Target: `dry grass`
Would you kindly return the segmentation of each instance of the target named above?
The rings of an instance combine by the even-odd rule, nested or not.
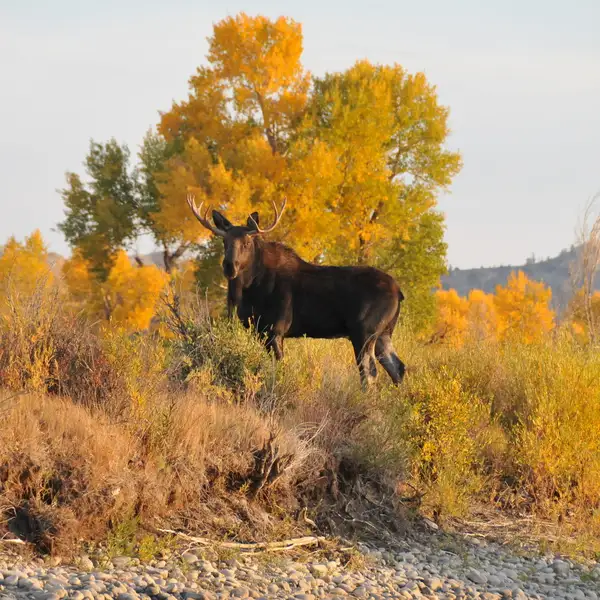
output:
[[[536,345],[476,343],[457,350],[421,342],[401,329],[395,344],[410,370],[402,387],[393,389],[382,371],[377,386],[363,395],[349,343],[343,341],[288,340],[285,361],[275,365],[258,340],[238,325],[210,319],[205,312],[181,317],[172,326],[174,336],[128,335],[114,328],[99,328],[57,309],[50,290],[27,301],[16,302],[0,324],[0,365],[6,390],[0,400],[0,502],[5,527],[34,542],[40,550],[62,552],[76,549],[83,542],[108,543],[109,551],[143,551],[147,555],[155,545],[148,533],[161,526],[242,541],[290,536],[307,528],[303,507],[322,529],[345,534],[394,525],[398,515],[417,510],[444,524],[463,522],[482,511],[546,519],[574,540],[600,531],[600,356],[562,331]]]
[[[190,394],[172,398],[157,398],[144,413],[119,423],[101,411],[75,404],[70,400],[33,394],[6,398],[4,419],[0,432],[0,495],[4,509],[5,526],[44,551],[65,551],[82,541],[103,540],[111,530],[130,519],[136,519],[144,529],[162,522],[220,535],[268,535],[274,524],[262,508],[249,506],[243,489],[253,465],[253,453],[262,447],[271,432],[268,422],[249,406],[215,404],[200,396]],[[304,443],[290,432],[283,432],[276,438],[280,453],[291,453],[295,459],[277,483],[284,490],[296,474],[301,472],[310,454]]]

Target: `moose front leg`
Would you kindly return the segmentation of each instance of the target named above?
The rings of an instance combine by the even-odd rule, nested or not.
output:
[[[277,360],[283,359],[284,355],[283,340],[290,327],[292,320],[292,314],[291,295],[280,289],[280,296],[277,301],[271,305],[271,314],[273,319],[270,326],[265,326],[266,340],[266,346],[269,351],[272,350]]]
[[[227,292],[227,318],[230,319],[232,318],[235,310],[240,306],[242,294],[242,286],[239,277],[228,281]]]
[[[266,347],[268,351],[273,351],[274,355],[277,360],[282,360],[284,355],[283,340],[283,336],[278,334],[270,334],[267,339],[266,343]]]

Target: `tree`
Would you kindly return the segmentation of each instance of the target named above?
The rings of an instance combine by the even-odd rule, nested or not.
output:
[[[89,153],[85,161],[86,171],[90,180],[87,186],[76,173],[67,173],[67,187],[61,191],[66,210],[66,218],[58,226],[72,247],[79,248],[82,254],[90,263],[92,272],[101,280],[105,280],[112,266],[112,260],[117,250],[135,237],[135,229],[137,206],[135,195],[135,184],[129,163],[129,150],[125,145],[121,146],[113,139],[104,145],[91,141]]]
[[[471,340],[480,341],[486,341],[498,339],[499,324],[494,295],[486,293],[478,289],[474,289],[469,292],[468,299],[468,310],[467,315],[468,325],[468,335]]]
[[[251,18],[243,14],[218,23],[210,40],[209,67],[201,68],[190,81],[191,97],[163,114],[159,128],[167,141],[182,148],[169,164],[161,184],[162,206],[157,218],[165,229],[177,230],[180,239],[191,240],[208,234],[199,232],[184,203],[185,192],[193,189],[201,200],[229,211],[233,220],[245,218],[250,210],[264,210],[273,198],[288,197],[288,209],[276,236],[291,244],[306,260],[318,262],[372,264],[393,272],[407,292],[408,302],[416,320],[423,320],[432,310],[431,290],[445,270],[442,215],[435,210],[436,193],[448,186],[461,165],[459,154],[446,150],[448,109],[438,104],[435,90],[422,74],[410,75],[400,66],[376,66],[362,60],[347,71],[315,79],[312,94],[308,94],[308,76],[300,66],[301,28],[288,18],[271,22],[262,17]]]
[[[19,242],[11,236],[3,248],[0,257],[0,299],[4,300],[11,294],[18,294],[31,295],[39,289],[44,289],[52,285],[54,277],[49,267],[47,248],[39,230],[35,230],[23,243]]]
[[[501,339],[514,338],[529,343],[538,341],[554,327],[554,313],[550,307],[552,293],[551,289],[542,283],[530,280],[521,270],[516,273],[512,272],[505,287],[498,285],[494,301],[498,315],[499,333]]]
[[[288,207],[275,236],[295,248],[305,260],[338,264],[371,264],[392,272],[403,287],[411,320],[419,325],[433,313],[434,302],[430,292],[446,269],[443,215],[436,210],[436,194],[448,187],[461,166],[460,155],[445,148],[448,133],[448,109],[438,103],[436,91],[422,73],[408,74],[400,65],[380,66],[362,60],[346,71],[312,80],[301,64],[303,44],[301,25],[289,18],[270,19],[242,13],[216,23],[209,41],[208,63],[191,76],[189,97],[161,115],[157,134],[147,136],[139,156],[133,231],[150,231],[163,250],[167,270],[189,249],[198,253],[202,281],[218,279],[218,248],[208,243],[209,234],[198,227],[185,202],[186,193],[193,192],[199,201],[225,211],[233,222],[244,221],[254,209],[268,218],[272,201],[279,203],[285,195]],[[72,185],[72,226],[63,230],[85,230],[86,236],[70,235],[70,239],[90,259],[85,242],[100,224],[100,215],[92,210],[78,210],[79,187]],[[105,244],[107,257],[128,240],[131,228],[108,237],[118,244]],[[82,211],[95,225],[79,226]]]
[[[596,343],[595,326],[600,320],[600,292],[594,290],[588,295],[584,287],[575,293],[570,302],[567,311],[567,315],[570,320],[573,331],[580,340],[587,342]]]
[[[157,246],[162,250],[164,267],[167,273],[172,273],[181,258],[192,246],[191,242],[178,240],[171,229],[162,226],[160,220],[155,217],[161,209],[161,196],[157,179],[157,175],[163,171],[168,160],[174,153],[174,147],[167,143],[164,138],[156,133],[148,131],[138,155],[140,163],[136,173],[136,184],[139,200],[138,229],[139,233],[148,233],[152,235]]]
[[[595,289],[597,281],[597,274],[600,267],[600,215],[594,213],[597,203],[600,198],[600,193],[596,193],[588,203],[583,214],[583,219],[577,230],[578,248],[575,259],[570,266],[570,273],[574,299],[574,305],[573,309],[576,313],[576,319],[579,327],[583,327],[589,340],[593,344],[597,343],[598,333],[598,313],[595,305],[597,301],[595,294]]]
[[[114,264],[104,287],[104,293],[105,301],[110,308],[110,321],[132,331],[140,331],[148,328],[152,319],[155,314],[160,296],[168,282],[168,275],[154,265],[138,267],[133,266],[125,251],[118,251]]]
[[[384,262],[407,240],[410,227],[434,207],[436,191],[447,186],[460,167],[460,155],[443,149],[443,144],[449,132],[447,124],[448,109],[438,105],[435,88],[428,83],[423,74],[408,75],[401,66],[376,66],[362,60],[344,73],[333,74],[315,82],[315,92],[312,106],[315,129],[313,135],[326,142],[329,149],[335,156],[343,177],[334,197],[329,199],[340,226],[335,239],[329,242],[331,256],[359,262]]]
[[[437,308],[437,321],[435,325],[433,339],[440,340],[455,347],[459,347],[463,345],[468,328],[468,315],[469,305],[467,299],[459,295],[453,288],[449,290],[439,290],[436,292]]]
[[[138,267],[133,265],[125,252],[121,249],[112,260],[112,267],[105,281],[101,282],[95,277],[91,269],[91,263],[82,257],[81,253],[77,252],[63,265],[63,275],[71,296],[85,311],[90,316],[98,318],[102,317],[130,331],[139,331],[147,329],[150,325],[152,318],[156,315],[159,299],[169,280],[169,276],[155,265]]]

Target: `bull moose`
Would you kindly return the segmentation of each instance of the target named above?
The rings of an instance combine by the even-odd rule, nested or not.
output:
[[[392,334],[397,322],[403,295],[394,279],[383,271],[367,266],[325,266],[308,263],[300,258],[293,250],[281,243],[263,240],[262,235],[273,230],[279,222],[286,205],[285,199],[279,210],[273,201],[275,216],[273,224],[264,230],[259,225],[259,215],[255,211],[249,216],[245,225],[234,225],[218,211],[212,210],[213,225],[207,219],[209,208],[201,215],[202,204],[197,208],[193,195],[188,195],[187,202],[194,215],[204,227],[224,240],[223,272],[228,281],[228,312],[231,317],[234,307],[240,319],[246,327],[253,325],[264,337],[267,349],[273,351],[277,361],[283,357],[283,338],[309,337],[314,338],[348,338],[353,346],[363,389],[377,376],[376,358],[395,384],[400,384],[406,368],[398,357],[392,344]]]

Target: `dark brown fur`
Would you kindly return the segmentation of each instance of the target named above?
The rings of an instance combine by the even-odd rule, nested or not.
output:
[[[247,328],[252,324],[265,338],[267,348],[273,351],[277,359],[283,358],[283,341],[285,337],[348,338],[353,346],[363,386],[376,376],[376,357],[396,385],[401,382],[406,368],[395,352],[391,339],[398,318],[403,295],[394,279],[386,273],[372,267],[349,266],[345,267],[321,266],[305,262],[291,249],[280,243],[264,241],[256,232],[259,214],[253,213],[245,226],[234,226],[220,213],[213,211],[213,220],[218,228],[225,232],[223,270],[229,281],[227,302],[229,316],[236,308],[238,316]]]

